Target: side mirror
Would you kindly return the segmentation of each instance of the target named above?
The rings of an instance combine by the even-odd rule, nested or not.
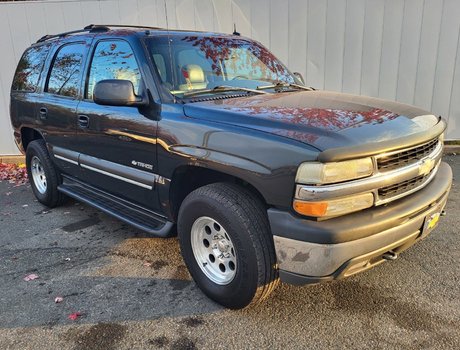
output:
[[[293,75],[303,84],[301,85],[305,85],[305,81],[301,73],[297,72],[293,72]]]
[[[134,87],[131,81],[127,80],[115,79],[110,79],[106,80],[102,80],[96,83],[93,93],[93,98],[94,102],[101,105],[120,106],[137,106],[146,105],[146,101],[140,97],[136,95],[134,91]]]

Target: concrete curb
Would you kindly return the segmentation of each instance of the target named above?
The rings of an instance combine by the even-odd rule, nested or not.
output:
[[[25,163],[25,156],[23,155],[12,155],[8,156],[6,155],[4,156],[0,155],[0,163],[13,164],[20,164]]]
[[[444,149],[444,154],[447,155],[459,155],[460,153],[460,145],[451,145],[445,144]]]

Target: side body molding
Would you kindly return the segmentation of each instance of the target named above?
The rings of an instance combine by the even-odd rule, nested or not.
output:
[[[163,183],[169,180],[157,174],[137,169],[102,159],[83,154],[73,151],[58,147],[53,147],[52,152],[56,158],[67,162],[81,166],[83,168],[103,174],[131,184],[151,190],[153,189],[155,182]]]

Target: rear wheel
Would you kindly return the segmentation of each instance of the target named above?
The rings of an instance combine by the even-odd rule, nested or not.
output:
[[[261,201],[250,192],[236,185],[223,183],[218,183],[202,187],[189,194],[184,201],[180,209],[178,221],[178,231],[181,247],[181,251],[187,266],[196,283],[208,297],[227,307],[235,309],[242,308],[259,302],[266,298],[275,288],[279,281],[273,242],[265,209]]]
[[[28,146],[26,152],[26,163],[28,175],[34,194],[39,202],[49,207],[54,207],[60,205],[66,197],[56,189],[60,182],[60,176],[51,160],[44,140],[34,140]]]

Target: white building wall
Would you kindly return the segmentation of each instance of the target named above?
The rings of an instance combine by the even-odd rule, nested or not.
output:
[[[16,65],[24,49],[43,35],[81,28],[90,23],[115,24],[137,24],[166,27],[166,7],[170,28],[233,32],[233,22],[243,35],[257,39],[269,48],[294,71],[301,71],[309,85],[319,88],[380,97],[416,105],[450,119],[447,139],[460,139],[460,57],[459,52],[460,0],[165,0],[120,0],[53,0],[49,1],[13,2],[0,3],[0,154],[18,154],[13,141],[8,112],[10,86]]]

